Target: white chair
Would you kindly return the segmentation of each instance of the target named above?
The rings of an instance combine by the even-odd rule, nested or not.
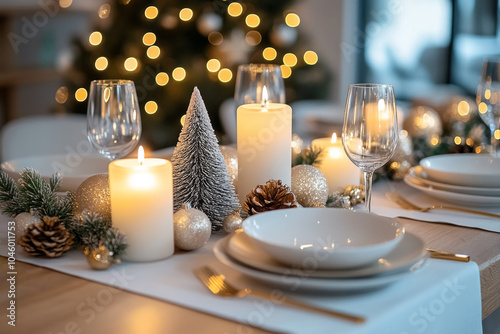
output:
[[[37,116],[21,118],[10,122],[4,126],[1,132],[1,161],[8,161],[14,159],[31,156],[36,156],[56,154],[75,154],[81,156],[95,155],[98,154],[89,142],[87,138],[86,121],[86,115],[57,115]]]

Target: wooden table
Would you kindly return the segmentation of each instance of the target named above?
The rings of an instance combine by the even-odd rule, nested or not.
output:
[[[17,262],[16,321],[16,331],[7,325],[4,314],[8,290],[6,280],[2,279],[0,283],[2,315],[0,333],[125,333],[268,333],[259,329],[246,327],[237,323],[155,299],[139,295],[25,263]],[[483,319],[500,307],[500,234],[486,231],[443,224],[429,223],[404,219],[400,219],[407,229],[423,238],[430,248],[456,253],[469,254],[472,260],[478,264],[480,269]],[[7,259],[0,256],[0,267],[6,268]],[[111,299],[104,299],[104,295],[111,295]]]

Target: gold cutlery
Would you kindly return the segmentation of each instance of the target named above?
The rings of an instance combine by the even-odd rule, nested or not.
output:
[[[431,210],[438,209],[456,211],[473,214],[482,215],[495,218],[500,218],[500,215],[496,214],[467,209],[463,208],[447,206],[439,205],[435,205],[427,207],[421,207],[414,204],[403,198],[402,196],[395,192],[390,192],[385,194],[386,198],[394,202],[404,209],[418,211],[423,212],[427,212]]]
[[[429,252],[431,258],[447,260],[450,260],[462,262],[468,262],[471,260],[470,259],[469,255],[459,254],[448,253],[446,252],[429,249],[426,250]]]
[[[241,298],[248,295],[252,295],[268,299],[278,303],[301,309],[315,312],[354,322],[359,323],[365,323],[365,318],[337,311],[324,309],[282,296],[278,298],[270,293],[263,291],[247,289],[239,289],[230,284],[227,280],[224,275],[217,273],[207,266],[205,266],[194,270],[194,273],[198,278],[213,294],[224,297],[236,297]]]

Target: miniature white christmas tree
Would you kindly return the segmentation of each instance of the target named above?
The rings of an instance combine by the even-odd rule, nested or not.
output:
[[[222,154],[203,100],[197,87],[195,87],[191,97],[190,103],[186,115],[185,122],[172,158],[173,170],[174,211],[181,209],[183,203],[190,203],[192,207],[202,211],[211,219],[213,229],[220,228],[225,217],[240,205],[233,186],[230,181],[230,177]]]

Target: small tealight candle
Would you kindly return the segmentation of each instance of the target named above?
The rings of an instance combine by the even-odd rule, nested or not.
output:
[[[244,203],[247,194],[251,192],[257,185],[264,184],[270,179],[281,180],[283,184],[291,186],[291,148],[292,126],[292,108],[286,104],[270,103],[267,98],[267,91],[265,85],[262,92],[263,99],[262,104],[244,104],[237,109],[237,141],[238,163],[238,183],[237,187],[240,203]]]
[[[312,147],[315,149],[321,148],[323,152],[320,157],[320,163],[317,168],[322,172],[326,179],[328,184],[329,192],[331,194],[348,186],[355,185],[359,185],[361,172],[359,168],[353,164],[347,156],[342,145],[341,141],[337,139],[336,133],[333,133],[331,138],[320,138],[312,141]]]
[[[122,259],[132,261],[152,261],[166,258],[173,254],[174,250],[172,165],[170,161],[162,159],[144,159],[144,151],[141,145],[139,149],[138,159],[124,159],[111,162],[109,166],[110,194],[111,199],[112,225],[126,234],[128,247]]]

